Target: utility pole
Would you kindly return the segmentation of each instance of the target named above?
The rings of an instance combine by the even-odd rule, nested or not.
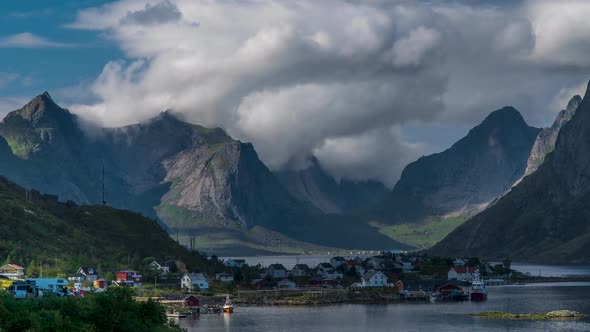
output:
[[[103,159],[102,166],[102,204],[105,205],[107,204],[107,201],[105,199],[105,172],[104,161]]]

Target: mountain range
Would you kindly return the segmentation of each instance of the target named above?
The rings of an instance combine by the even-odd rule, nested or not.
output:
[[[587,89],[584,98],[574,97],[566,110],[560,113],[554,125],[539,136],[531,157],[538,168],[525,177],[505,195],[484,211],[472,218],[431,249],[438,254],[473,256],[485,257],[489,259],[501,259],[508,258],[519,261],[531,261],[561,263],[586,263],[590,260],[590,176],[590,95]]]
[[[196,240],[198,248],[246,252],[250,251],[331,250],[335,248],[361,248],[396,247],[400,245],[366,224],[341,222],[327,216],[311,202],[294,198],[274,174],[261,162],[253,146],[233,139],[219,128],[206,128],[184,122],[176,115],[167,111],[145,122],[120,128],[96,128],[84,131],[79,117],[56,105],[48,93],[43,93],[18,110],[10,112],[0,124],[0,173],[24,186],[55,194],[63,201],[70,200],[82,204],[107,202],[110,206],[137,211],[156,220],[173,236],[186,243]],[[352,233],[344,232],[340,227],[345,225]]]
[[[463,138],[445,151],[422,157],[405,168],[392,190],[374,181],[359,182],[333,178],[316,158],[312,158],[308,169],[271,171],[258,157],[253,145],[233,139],[220,128],[207,128],[184,121],[181,115],[166,111],[147,121],[119,128],[96,128],[84,123],[79,117],[62,108],[45,91],[20,109],[9,113],[0,124],[0,174],[26,187],[57,195],[61,201],[71,201],[81,204],[107,204],[113,207],[135,211],[155,220],[172,237],[185,244],[196,242],[196,247],[220,254],[291,253],[326,252],[340,249],[427,248],[445,238],[434,250],[451,255],[458,253],[491,256],[492,238],[514,241],[496,233],[522,223],[530,233],[535,223],[517,221],[522,217],[510,209],[512,200],[533,207],[536,195],[528,195],[533,185],[546,187],[548,179],[539,180],[540,173],[550,178],[564,175],[547,170],[566,140],[571,148],[573,139],[562,139],[566,132],[584,130],[583,124],[571,129],[581,116],[580,111],[586,103],[577,95],[559,115],[551,128],[540,129],[528,126],[516,108],[506,107],[492,112]],[[538,204],[560,210],[571,202],[578,209],[582,202],[572,192],[573,185],[559,182],[559,193]],[[572,184],[585,178],[583,160],[571,153],[566,157]],[[506,245],[517,257],[538,259],[527,245],[520,251]],[[542,244],[573,246],[568,240],[553,241],[550,226],[548,233],[539,232],[551,240]],[[578,213],[570,208],[567,213],[554,215],[551,223]],[[502,222],[493,219],[509,212],[514,213],[504,219],[509,225],[488,226]],[[499,257],[509,251],[497,251]]]

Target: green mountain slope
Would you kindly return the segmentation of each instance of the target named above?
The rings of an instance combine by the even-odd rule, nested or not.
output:
[[[536,171],[526,177],[508,193],[487,209],[471,219],[452,233],[432,249],[432,252],[449,255],[480,256],[495,259],[508,257],[514,260],[559,263],[590,263],[590,194],[590,117],[590,95],[587,89],[586,95],[570,121],[565,124],[559,132],[553,152],[549,153]]]
[[[210,266],[206,258],[196,253],[192,253],[172,240],[153,220],[143,217],[135,213],[102,206],[80,206],[70,203],[58,203],[55,196],[41,195],[33,190],[28,201],[25,189],[5,179],[0,177],[0,256],[0,260],[19,264],[35,268],[40,261],[49,272],[60,273],[71,272],[80,266],[96,266],[105,271],[111,271],[121,268],[132,268],[137,266],[144,257],[166,257],[183,262],[190,270],[204,270]]]

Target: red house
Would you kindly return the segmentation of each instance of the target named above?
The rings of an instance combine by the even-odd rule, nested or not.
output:
[[[193,295],[189,295],[182,300],[182,307],[189,308],[199,308],[200,306],[200,300],[194,296]]]
[[[142,280],[142,276],[136,271],[127,270],[123,270],[116,273],[116,281],[119,285],[132,287],[141,286]]]

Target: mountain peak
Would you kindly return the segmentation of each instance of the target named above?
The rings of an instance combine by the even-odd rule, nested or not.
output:
[[[70,118],[71,116],[70,112],[58,106],[53,100],[47,91],[35,97],[22,108],[9,114],[9,116],[17,115],[28,121],[33,126],[46,125],[50,124],[52,128],[56,121],[62,121],[64,117]]]
[[[517,123],[522,123],[526,124],[526,123],[520,112],[511,106],[506,106],[502,108],[494,111],[489,114],[480,125],[489,124],[496,124]]]

